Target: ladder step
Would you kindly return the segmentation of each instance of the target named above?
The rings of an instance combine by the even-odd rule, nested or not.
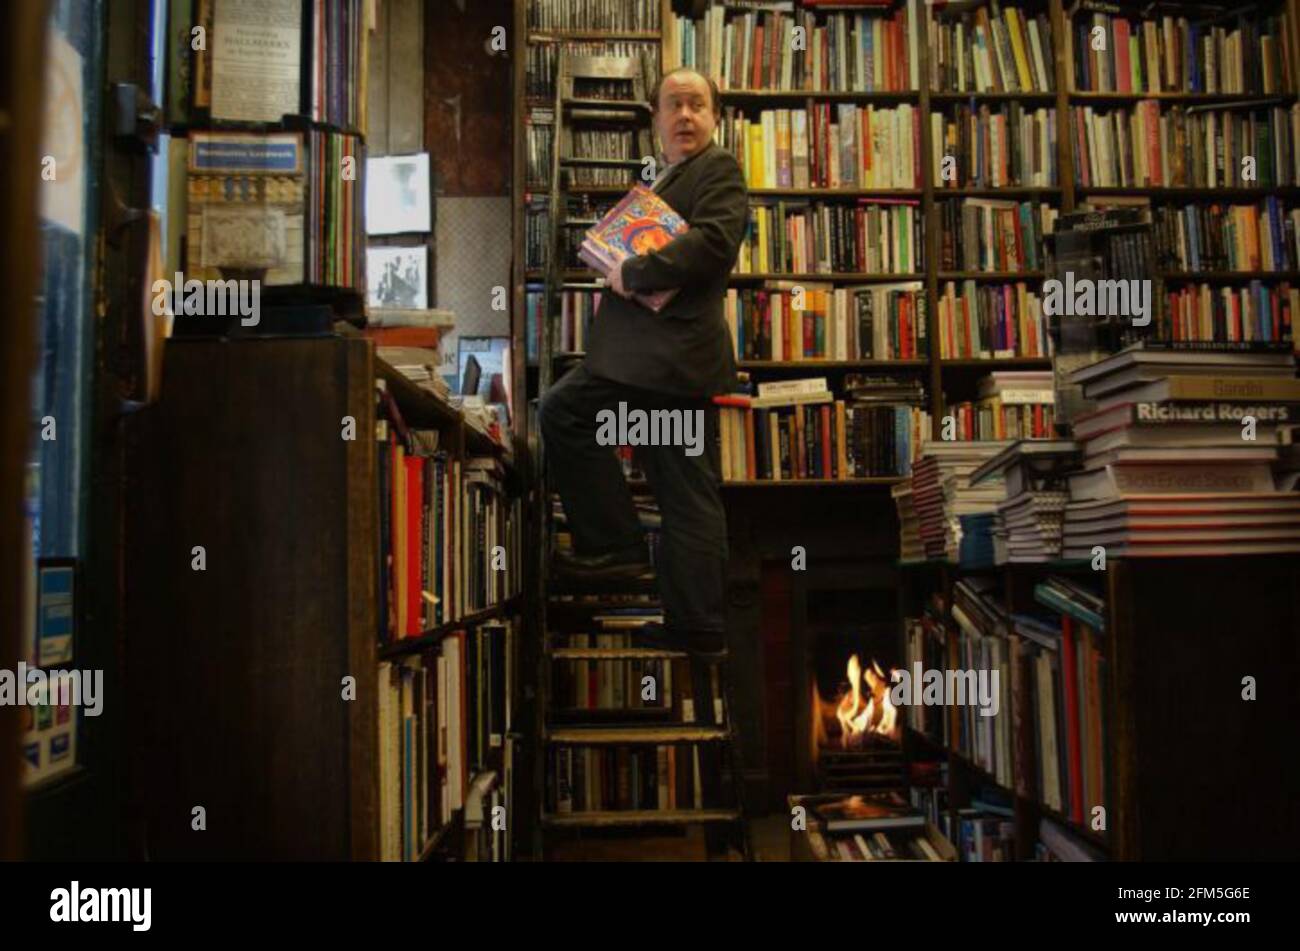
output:
[[[723,823],[740,821],[739,810],[727,809],[690,809],[686,810],[644,810],[598,811],[552,814],[543,814],[542,821],[544,826],[559,828],[568,827],[624,827],[648,825],[684,825],[698,823]]]
[[[722,742],[730,740],[729,730],[721,727],[690,725],[652,727],[638,726],[569,726],[547,728],[545,742],[560,745],[600,745]]]
[[[590,595],[595,596],[653,594],[658,592],[657,584],[654,580],[638,581],[640,582],[587,580],[575,581],[555,579],[550,582],[549,594],[553,598],[559,596],[573,596]]]
[[[586,109],[597,110],[601,112],[612,112],[619,115],[633,114],[636,118],[640,118],[650,113],[649,103],[635,100],[616,100],[582,97],[566,97],[561,99],[561,107],[568,109]]]
[[[560,660],[624,660],[647,659],[679,659],[689,657],[686,653],[682,652],[645,648],[553,648],[548,652],[552,658]]]
[[[593,726],[598,724],[619,725],[679,725],[681,721],[676,718],[674,709],[665,707],[595,708],[560,707],[551,709],[546,720],[547,725],[553,728],[568,726]]]
[[[567,167],[591,167],[614,168],[639,168],[645,163],[635,159],[621,159],[574,157],[562,157],[559,161],[560,165]]]

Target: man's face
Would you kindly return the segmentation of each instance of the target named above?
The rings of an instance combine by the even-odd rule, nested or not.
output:
[[[708,84],[702,77],[692,73],[680,73],[666,78],[661,85],[655,116],[656,128],[668,162],[672,164],[694,155],[708,145],[716,125]]]

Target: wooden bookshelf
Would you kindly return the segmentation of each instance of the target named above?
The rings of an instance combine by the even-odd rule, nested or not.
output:
[[[930,114],[970,103],[993,107],[1017,102],[1029,109],[1048,108],[1055,113],[1058,129],[1067,129],[1073,106],[1121,106],[1152,98],[1165,105],[1244,107],[1263,101],[1293,103],[1297,97],[1294,91],[1277,96],[1162,93],[1147,95],[1121,95],[1075,91],[1069,53],[1070,27],[1065,0],[1040,0],[1030,4],[1007,4],[1047,11],[1052,29],[1052,46],[1043,55],[1052,74],[1054,92],[1004,93],[943,92],[929,88],[930,48],[923,31],[919,45],[921,87],[883,93],[787,90],[721,90],[722,106],[746,110],[793,107],[805,102],[911,104],[920,112],[920,187],[907,189],[749,189],[752,200],[786,199],[850,202],[901,198],[919,200],[925,227],[924,268],[908,275],[817,274],[736,274],[730,282],[734,287],[772,280],[824,281],[836,284],[923,280],[928,304],[929,357],[913,361],[737,361],[754,378],[837,373],[856,369],[925,375],[934,436],[938,438],[947,387],[954,402],[969,397],[982,374],[1003,369],[1049,369],[1049,358],[946,359],[940,358],[938,304],[944,282],[973,280],[981,284],[1040,282],[1047,276],[1041,271],[1010,273],[938,269],[942,222],[940,202],[979,197],[1049,202],[1063,214],[1078,210],[1085,200],[1120,197],[1183,202],[1250,200],[1273,196],[1300,201],[1300,188],[1083,188],[1074,178],[1074,137],[1059,133],[1055,143],[1057,185],[943,188],[935,179]],[[1137,857],[1151,852],[1151,836],[1165,835],[1174,820],[1154,818],[1149,811],[1167,806],[1149,797],[1167,777],[1157,769],[1150,778],[1137,768],[1138,756],[1148,753],[1122,728],[1115,753],[1122,764],[1110,836],[1112,858]],[[729,513],[770,506],[766,496],[754,496],[749,489],[831,485],[881,487],[894,483],[893,479],[724,482]],[[1217,283],[1300,280],[1298,272],[1207,272],[1202,275],[1167,273],[1166,280]],[[516,342],[523,353],[523,283],[543,275],[523,268],[522,206],[516,201]],[[1151,659],[1130,622],[1107,634],[1121,648],[1114,661],[1121,664],[1127,650],[1155,678]],[[1268,6],[1287,10],[1292,54],[1300,49],[1300,20],[1297,0],[1276,0]],[[945,564],[921,563],[901,567],[905,576],[933,580],[952,572]],[[1026,829],[1045,813],[1043,806],[1017,799],[1017,827]],[[1120,708],[1134,723],[1151,715],[1157,701],[1144,699]],[[671,55],[667,45],[676,33],[668,22],[672,6],[665,0],[661,8],[661,55]],[[1121,567],[1107,580],[1113,590],[1120,575],[1139,580],[1154,577],[1144,565]],[[572,193],[615,197],[624,193],[621,187],[572,188]],[[876,12],[876,8],[818,6],[814,12]],[[548,610],[587,609],[582,605],[552,597]],[[1135,594],[1123,595],[1107,602],[1134,611]],[[524,57],[517,57],[516,81],[522,103]],[[1057,571],[1079,570],[1078,565],[1057,563],[1039,567]],[[1188,749],[1179,767],[1205,760]],[[998,570],[1001,577],[1030,570],[1016,566]],[[1214,820],[1205,815],[1201,829],[1209,838]],[[1182,587],[1171,575],[1164,581],[1170,593]],[[961,783],[970,775],[956,758]],[[1177,787],[1168,787],[1169,803],[1178,800]],[[1291,62],[1293,76],[1300,77],[1300,62]],[[520,0],[516,5],[517,24],[523,23]],[[919,8],[928,17],[934,9],[924,2]],[[806,497],[797,493],[789,496],[791,505]],[[515,194],[524,193],[520,173]],[[1111,690],[1126,689],[1117,678]]]
[[[1258,776],[1256,763],[1275,763],[1277,749],[1300,740],[1300,728],[1282,712],[1286,698],[1275,698],[1276,709],[1257,708],[1241,700],[1239,675],[1232,690],[1209,698],[1184,686],[1200,663],[1244,670],[1295,651],[1289,632],[1300,626],[1300,555],[1270,557],[1110,559],[1105,572],[1093,571],[1088,561],[1029,563],[968,570],[940,560],[909,564],[900,593],[900,613],[913,617],[932,591],[940,591],[949,606],[954,582],[968,574],[996,578],[1007,613],[1034,608],[1033,586],[1050,575],[1074,575],[1100,589],[1106,603],[1102,644],[1108,672],[1105,698],[1107,802],[1106,832],[1079,826],[1034,796],[1009,789],[966,756],[907,726],[903,742],[911,757],[948,759],[950,807],[963,806],[972,784],[997,788],[1014,801],[1018,858],[1031,858],[1040,818],[1049,817],[1114,860],[1264,859],[1293,854],[1300,844],[1295,826],[1286,824],[1286,794]],[[1013,775],[1028,769],[1032,791],[1034,764],[1014,760]],[[1031,734],[1020,747],[1013,732],[1009,747],[1035,750]],[[1204,750],[1215,749],[1214,768],[1205,769]],[[1260,778],[1245,790],[1238,781],[1241,774]],[[1032,720],[1022,716],[1022,728],[1032,732]],[[1251,797],[1250,805],[1237,807],[1243,794]]]
[[[585,42],[597,42],[638,41],[653,42],[661,39],[661,31],[611,31],[589,30],[535,30],[527,34],[529,43],[562,42],[566,41]]]
[[[731,102],[743,107],[753,103],[761,106],[769,103],[778,104],[800,104],[813,101],[868,103],[898,103],[915,102],[920,98],[916,90],[896,91],[858,91],[773,90],[723,89],[720,93],[724,107]]]
[[[141,805],[148,853],[152,858],[377,860],[380,856],[379,662],[435,648],[444,634],[515,614],[523,604],[514,596],[413,639],[380,648],[378,554],[380,486],[376,454],[376,380],[384,380],[410,426],[440,430],[440,447],[458,460],[481,454],[459,414],[376,359],[369,339],[344,338],[174,339],[166,343],[162,396],[141,431],[136,473],[141,491],[131,517],[136,533],[124,575],[132,592],[128,661],[139,681],[164,688],[141,691],[132,726],[149,761],[136,799]],[[213,835],[190,830],[190,809],[204,805]],[[191,570],[191,548],[204,545],[207,570]],[[353,417],[357,439],[340,439],[339,420]],[[344,700],[340,684],[355,677],[355,700]]]
[[[517,612],[520,605],[520,597],[516,595],[486,609],[468,614],[461,618],[445,623],[427,631],[417,637],[404,638],[379,648],[377,656],[381,659],[395,658],[428,650],[439,645],[445,636],[456,631],[476,627],[488,621],[508,616]]]

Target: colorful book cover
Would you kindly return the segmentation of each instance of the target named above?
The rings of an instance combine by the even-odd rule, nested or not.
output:
[[[587,232],[579,254],[585,262],[605,274],[616,264],[628,258],[660,249],[689,229],[686,221],[656,194],[644,186],[637,185],[594,227]],[[634,299],[654,311],[660,311],[677,292],[675,288],[647,294],[635,294]]]

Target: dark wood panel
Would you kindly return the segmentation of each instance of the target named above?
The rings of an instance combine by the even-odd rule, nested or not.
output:
[[[136,765],[152,858],[346,858],[373,844],[373,829],[351,830],[349,804],[359,796],[362,816],[373,807],[373,783],[353,775],[353,768],[374,760],[373,580],[367,582],[350,541],[374,535],[373,504],[359,498],[373,479],[361,455],[372,455],[373,411],[367,408],[369,343],[355,340],[255,340],[239,342],[173,341],[167,347],[163,400],[158,409],[155,467],[145,507],[155,518],[152,550],[134,553],[130,577],[148,622],[137,638],[132,678],[149,755]],[[207,810],[207,832],[191,830],[191,809],[199,804]],[[357,701],[342,700],[342,677],[358,677]],[[357,443],[342,440],[342,416],[357,419]],[[194,545],[206,548],[207,571],[191,570]],[[371,663],[355,644],[367,629]]]
[[[28,440],[32,430],[29,408],[34,326],[30,307],[40,272],[38,256],[36,192],[25,172],[37,160],[43,99],[41,84],[46,18],[40,5],[6,4],[0,14],[4,69],[0,71],[0,113],[8,117],[0,143],[0,179],[3,183],[4,210],[0,236],[0,275],[10,300],[22,303],[19,319],[6,320],[0,334],[0,395],[6,410],[0,417],[0,567],[0,667],[16,670],[20,650],[18,632],[22,617],[23,503]],[[0,860],[18,858],[22,849],[22,804],[19,786],[20,709],[12,705],[0,706],[0,742],[9,753],[0,769]]]
[[[451,196],[509,196],[511,180],[511,56],[523,54],[524,37],[509,31],[513,16],[509,0],[479,0],[463,5],[429,0],[425,8],[426,52],[424,86],[425,142],[430,144],[437,194]],[[507,53],[493,53],[487,48],[494,26],[507,27]]]
[[[1293,859],[1300,849],[1296,795],[1300,785],[1294,751],[1300,748],[1300,703],[1294,687],[1300,652],[1300,555],[1256,558],[1183,559],[1123,565],[1133,621],[1132,671],[1119,702],[1132,704],[1137,727],[1134,770],[1138,857],[1146,860],[1230,860]],[[1242,700],[1242,677],[1255,676],[1259,692],[1255,701]]]

